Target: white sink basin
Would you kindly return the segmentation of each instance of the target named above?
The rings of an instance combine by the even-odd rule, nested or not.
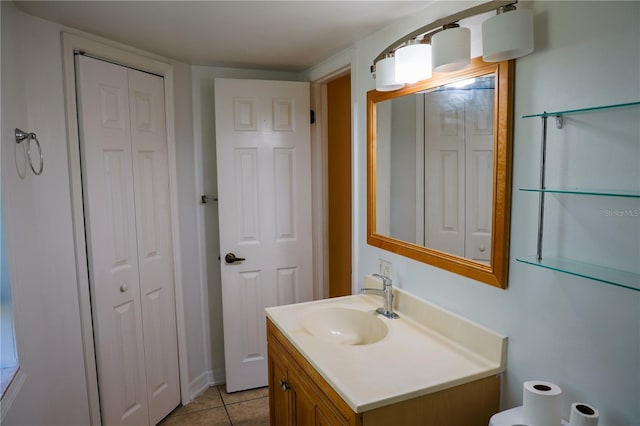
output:
[[[306,331],[313,336],[326,342],[343,345],[367,345],[380,341],[387,335],[388,331],[387,325],[376,315],[375,311],[364,311],[341,307],[326,307],[311,311],[302,318],[301,324]]]
[[[394,289],[394,308],[401,318],[392,320],[373,314],[382,302],[379,297],[361,294],[267,308],[267,316],[301,354],[345,401],[354,412],[361,413],[395,403],[453,387],[497,374],[505,370],[507,338],[471,321],[399,289]],[[363,287],[372,287],[379,283],[378,279],[366,276]],[[385,368],[380,368],[380,360],[386,360]],[[379,386],[388,382],[393,386]]]

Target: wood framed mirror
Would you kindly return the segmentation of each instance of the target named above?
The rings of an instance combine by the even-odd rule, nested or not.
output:
[[[513,82],[514,62],[484,63],[481,58],[475,58],[467,69],[448,73],[434,73],[431,78],[392,92],[368,91],[367,98],[367,239],[368,244],[501,288],[507,288],[509,246],[513,109]]]

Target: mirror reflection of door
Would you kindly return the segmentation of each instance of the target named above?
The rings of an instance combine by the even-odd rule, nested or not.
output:
[[[425,150],[425,175],[426,197],[429,201],[425,206],[425,246],[477,261],[490,261],[493,157],[493,109],[494,89],[492,85],[479,83],[467,80],[468,87],[446,87],[424,94]]]
[[[495,75],[486,75],[409,96],[403,96],[377,104],[377,180],[376,191],[377,231],[382,234],[483,263],[489,263],[491,259],[491,226],[492,218]]]

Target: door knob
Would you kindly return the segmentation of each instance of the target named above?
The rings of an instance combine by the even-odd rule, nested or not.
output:
[[[227,253],[225,256],[225,262],[228,264],[232,264],[236,262],[240,262],[245,260],[245,258],[242,258],[236,257],[234,253]]]

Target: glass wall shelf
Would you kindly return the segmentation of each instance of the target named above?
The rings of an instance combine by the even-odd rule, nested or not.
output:
[[[640,191],[622,190],[612,190],[590,189],[578,189],[544,188],[546,189],[534,188],[519,188],[520,191],[533,192],[540,192],[562,194],[572,194],[594,196],[622,197],[629,198],[640,198]]]
[[[604,110],[610,109],[623,108],[629,107],[640,106],[640,101],[638,102],[634,102],[608,105],[604,106],[600,106],[569,110],[552,112],[546,112],[535,114],[526,115],[522,115],[521,118],[548,117],[552,117],[566,115],[585,113]]]
[[[516,260],[527,264],[569,274],[602,282],[633,290],[640,291],[640,274],[572,260],[558,257],[547,257],[537,261],[535,256],[529,257],[519,257]]]
[[[534,256],[517,258],[518,261],[531,265],[577,276],[633,290],[640,291],[640,274],[558,257],[543,257],[543,233],[545,213],[545,194],[571,194],[591,196],[621,197],[625,198],[640,199],[640,190],[634,190],[575,188],[547,188],[545,183],[546,173],[547,119],[555,116],[556,127],[561,130],[564,126],[564,116],[569,115],[640,106],[640,101],[632,102],[585,108],[525,115],[520,118],[541,118],[542,132],[540,167],[540,185],[536,188],[518,188],[522,191],[535,193],[539,193],[538,212],[538,225],[536,255]]]

